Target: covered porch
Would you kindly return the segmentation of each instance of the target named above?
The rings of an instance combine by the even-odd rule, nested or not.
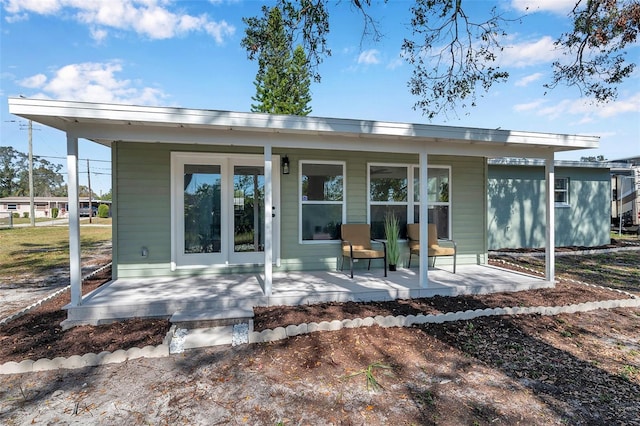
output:
[[[67,325],[108,322],[112,320],[135,317],[158,317],[169,318],[182,312],[206,312],[229,318],[234,317],[234,312],[249,311],[256,306],[300,305],[336,301],[376,301],[424,297],[507,292],[553,287],[553,283],[542,278],[487,265],[461,265],[455,274],[445,268],[429,270],[429,286],[425,288],[420,285],[419,270],[402,268],[383,277],[380,268],[369,271],[357,271],[351,280],[348,271],[320,271],[274,272],[271,295],[267,295],[264,289],[264,274],[243,274],[207,276],[116,279],[104,285],[83,298],[83,303],[78,306],[68,306]]]

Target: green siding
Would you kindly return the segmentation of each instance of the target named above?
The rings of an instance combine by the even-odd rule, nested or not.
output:
[[[544,167],[490,165],[489,169],[488,198],[488,248],[494,250],[505,248],[537,248],[545,246],[545,200]],[[608,169],[555,167],[555,178],[569,178],[569,206],[555,206],[555,246],[597,246],[609,243],[610,197],[610,178]]]
[[[114,186],[117,192],[115,239],[117,277],[180,275],[198,273],[261,271],[261,266],[215,267],[204,270],[170,270],[171,252],[171,211],[170,172],[172,151],[261,154],[261,150],[224,147],[205,147],[197,145],[118,143],[114,152]],[[299,206],[298,169],[300,160],[346,161],[347,222],[364,223],[367,219],[367,163],[383,163],[418,164],[418,155],[309,150],[281,150],[274,148],[274,154],[288,155],[292,173],[280,177],[281,201],[280,215],[281,227],[281,267],[273,270],[312,270],[335,269],[339,264],[340,242],[299,243]],[[484,158],[429,156],[429,165],[446,165],[451,167],[452,209],[452,233],[458,244],[458,263],[473,263],[484,262],[486,251],[485,219],[486,215],[486,166]],[[141,258],[141,247],[148,247],[148,258]],[[402,260],[405,265],[408,260],[405,245]],[[451,259],[441,259],[437,264],[444,265]],[[415,257],[411,263],[417,267],[418,261]],[[359,262],[359,267],[365,267],[364,262]]]

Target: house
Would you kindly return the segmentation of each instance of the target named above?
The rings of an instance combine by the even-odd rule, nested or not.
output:
[[[483,268],[487,262],[487,158],[508,156],[543,160],[547,193],[554,193],[554,152],[599,147],[598,137],[331,118],[289,116],[196,109],[138,106],[35,99],[9,98],[10,113],[66,132],[69,178],[70,212],[71,303],[68,309],[69,322],[78,322],[137,315],[161,315],[174,310],[211,309],[207,299],[225,293],[226,297],[215,309],[225,309],[239,303],[306,303],[310,301],[349,298],[337,290],[358,291],[358,300],[377,297],[380,285],[394,288],[384,298],[454,293],[458,285],[487,285],[477,291],[495,290],[499,270]],[[78,142],[80,137],[112,148],[113,227],[113,282],[106,288],[83,298],[81,292],[78,212]],[[361,272],[352,280],[343,273],[335,273],[340,256],[339,224],[346,223],[370,223],[373,237],[382,238],[382,219],[387,211],[393,211],[400,220],[404,238],[407,223],[420,223],[420,256],[410,269],[387,279],[374,270]],[[428,268],[427,222],[437,223],[439,237],[455,238],[458,246],[458,273],[444,271],[440,282],[438,268],[447,267],[444,259],[435,270]],[[542,285],[554,284],[555,200],[546,196],[543,210],[545,227],[546,273]],[[337,291],[310,299],[333,285]],[[505,282],[521,279],[510,276]]]
[[[498,250],[504,248],[537,248],[545,246],[545,174],[543,161],[534,159],[506,158],[497,158],[488,160],[488,250]],[[555,172],[554,185],[555,246],[579,246],[592,247],[610,244],[610,169],[617,164],[602,162],[556,161],[554,165]]]
[[[34,212],[36,218],[51,218],[53,208],[58,210],[58,217],[67,217],[68,207],[68,197],[34,197]],[[30,213],[30,197],[26,196],[15,196],[13,197],[4,197],[0,198],[0,213],[10,213],[17,214],[21,217],[27,217]],[[79,200],[80,208],[89,209],[89,197],[81,197]],[[111,201],[107,201],[91,199],[92,206],[96,207],[101,204],[111,205]]]
[[[616,166],[611,168],[611,185],[612,189],[611,204],[611,219],[612,227],[619,232],[632,232],[640,234],[640,156],[634,156],[616,160]]]

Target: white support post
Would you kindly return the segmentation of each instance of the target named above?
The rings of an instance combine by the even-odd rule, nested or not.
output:
[[[545,159],[546,193],[546,235],[545,258],[545,277],[547,281],[555,283],[555,195],[555,182],[554,159],[553,153],[550,157]]]
[[[420,195],[420,253],[419,276],[420,288],[428,288],[428,265],[428,204],[428,155],[426,150],[420,151],[419,159],[420,181]]]
[[[67,158],[68,180],[68,200],[69,234],[70,268],[70,284],[71,306],[81,306],[82,298],[81,255],[80,238],[79,207],[79,189],[78,166],[78,138],[67,133]]]
[[[265,221],[265,245],[264,249],[265,257],[264,274],[265,272],[264,283],[264,290],[265,296],[272,296],[272,281],[273,259],[273,213],[273,189],[272,174],[273,170],[272,155],[272,148],[270,144],[266,144],[264,148],[264,179],[265,203],[264,207],[265,211],[264,215]]]

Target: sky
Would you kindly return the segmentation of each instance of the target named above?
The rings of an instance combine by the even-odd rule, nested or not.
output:
[[[250,112],[257,66],[240,46],[246,28],[241,18],[261,15],[260,6],[275,4],[269,0],[0,0],[0,146],[11,146],[20,152],[28,153],[27,122],[8,113],[8,97],[19,96],[68,100]],[[413,68],[400,57],[403,38],[411,36],[409,8],[414,2],[407,0],[372,1],[371,14],[382,37],[378,42],[363,36],[364,21],[349,1],[330,1],[330,31],[327,42],[333,54],[320,65],[321,83],[312,83],[312,116],[474,127],[600,136],[600,148],[555,154],[558,160],[579,160],[583,156],[602,156],[611,160],[640,155],[640,68],[620,87],[617,100],[599,106],[582,97],[577,88],[559,87],[549,92],[542,86],[552,80],[552,62],[561,59],[552,42],[571,28],[568,14],[576,0],[464,0],[463,5],[472,18],[484,17],[493,6],[507,16],[523,18],[510,23],[499,66],[510,73],[509,82],[497,84],[471,107],[429,120],[413,107],[417,100],[406,87]],[[91,188],[99,195],[111,189],[110,149],[88,141],[79,140],[81,185],[87,185],[87,168],[91,171]],[[66,139],[63,133],[34,123],[33,154],[63,165],[66,174]],[[640,64],[640,48],[637,44],[628,49],[628,60]]]

